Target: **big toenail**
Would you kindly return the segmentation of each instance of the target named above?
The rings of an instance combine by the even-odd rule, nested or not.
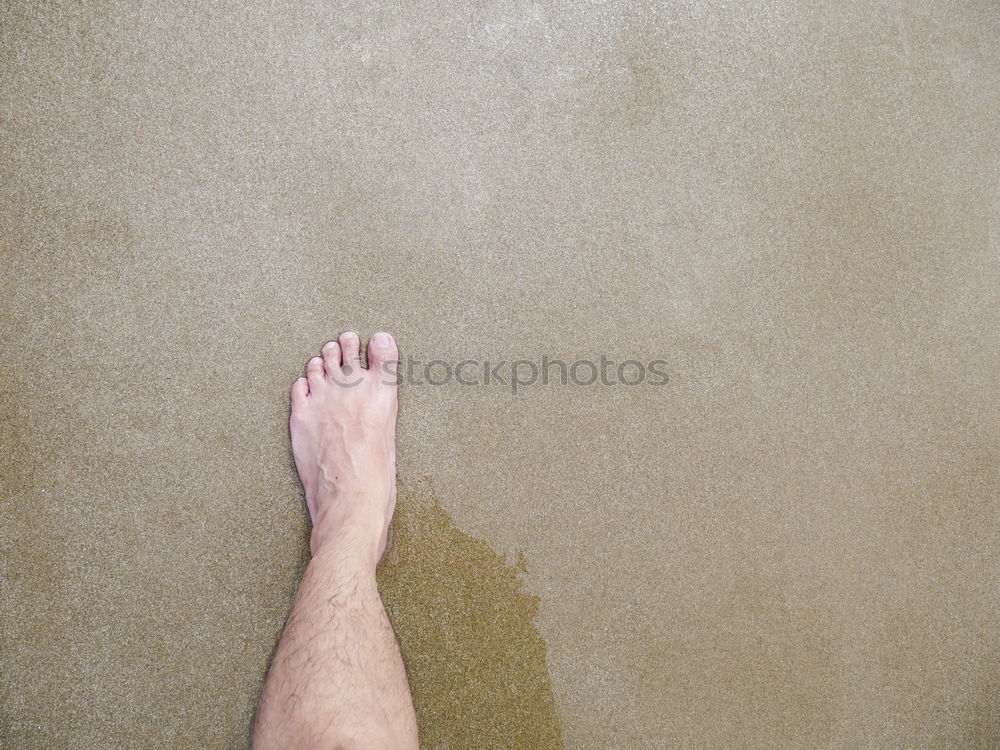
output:
[[[390,341],[388,334],[379,332],[375,334],[372,338],[371,343],[376,346],[381,347],[389,345]]]

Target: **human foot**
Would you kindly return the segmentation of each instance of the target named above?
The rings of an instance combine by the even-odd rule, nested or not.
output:
[[[323,347],[321,356],[310,359],[307,366],[307,377],[297,379],[291,390],[290,431],[295,464],[304,488],[313,528],[310,543],[314,555],[331,546],[345,545],[350,552],[358,552],[374,564],[383,554],[396,498],[395,469],[395,423],[397,410],[396,363],[399,351],[389,333],[376,333],[368,343],[368,369],[361,367],[359,334],[348,332]]]

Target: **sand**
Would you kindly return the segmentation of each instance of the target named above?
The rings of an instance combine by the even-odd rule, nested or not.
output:
[[[1000,488],[1000,247],[1000,9],[991,2],[895,3],[496,3],[46,3],[13,1],[0,8],[1,451],[0,520],[0,746],[15,748],[243,748],[270,655],[307,556],[307,519],[287,443],[287,390],[309,356],[344,329],[394,331],[405,353],[419,360],[665,360],[668,384],[631,386],[403,384],[399,430],[400,518],[380,581],[411,672],[426,748],[986,748],[1000,745],[998,523]]]

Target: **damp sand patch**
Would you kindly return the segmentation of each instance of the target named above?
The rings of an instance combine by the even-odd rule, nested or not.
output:
[[[391,541],[378,572],[379,588],[403,653],[419,723],[421,746],[428,749],[535,748],[547,750],[564,747],[547,669],[545,643],[533,622],[540,600],[522,592],[521,571],[499,555],[484,541],[467,535],[457,527],[441,505],[428,479],[400,488]]]

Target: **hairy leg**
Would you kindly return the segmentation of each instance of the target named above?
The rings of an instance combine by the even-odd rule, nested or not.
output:
[[[257,711],[253,735],[254,750],[278,748],[381,748],[400,750],[418,747],[416,720],[398,645],[378,594],[374,569],[382,554],[395,502],[396,346],[388,334],[375,334],[368,346],[369,369],[361,368],[359,336],[350,332],[323,347],[323,356],[310,359],[306,376],[293,385],[290,427],[294,455],[313,523],[310,545],[313,555],[301,583],[272,662]]]

